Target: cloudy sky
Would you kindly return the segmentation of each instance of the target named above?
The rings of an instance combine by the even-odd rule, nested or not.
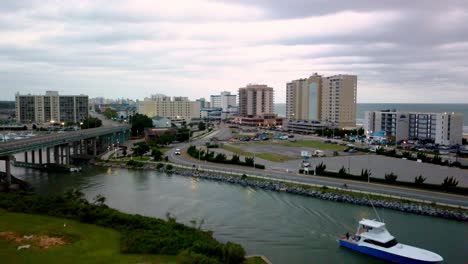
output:
[[[468,1],[370,0],[339,1],[333,0],[152,0],[75,1],[21,0],[0,0],[0,100],[13,100],[15,92],[40,94],[47,90],[57,90],[63,94],[87,94],[92,97],[101,96],[111,98],[121,97],[139,99],[154,93],[188,96],[192,98],[206,97],[224,90],[235,92],[247,83],[264,83],[275,88],[276,103],[284,103],[286,81],[306,77],[315,72],[327,75],[346,73],[358,75],[358,102],[404,102],[437,103],[449,102],[468,103]]]

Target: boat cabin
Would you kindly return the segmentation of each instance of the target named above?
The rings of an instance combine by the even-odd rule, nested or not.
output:
[[[359,227],[358,227],[356,235],[360,237],[360,241],[375,245],[380,247],[389,248],[394,246],[399,243],[396,240],[387,230],[384,223],[375,220],[363,219],[359,223]]]

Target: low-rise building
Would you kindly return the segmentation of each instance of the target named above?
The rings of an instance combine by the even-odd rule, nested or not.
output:
[[[189,121],[194,118],[200,118],[200,102],[191,101],[186,97],[174,97],[169,100],[167,96],[159,95],[152,98],[145,98],[145,100],[138,102],[138,113],[143,114],[149,116],[157,116],[166,117],[172,120],[182,120]]]
[[[294,120],[290,119],[288,120],[284,120],[283,123],[283,128],[288,131],[295,133],[300,133],[311,134],[315,133],[319,130],[323,129],[327,127],[327,125],[318,121],[310,120]]]
[[[459,113],[431,113],[409,112],[399,112],[395,110],[384,110],[380,111],[369,111],[365,113],[365,117],[364,128],[368,134],[372,134],[376,132],[381,132],[388,138],[398,141],[411,139],[424,140],[433,140],[435,144],[448,145],[461,145],[463,136],[463,115]]]

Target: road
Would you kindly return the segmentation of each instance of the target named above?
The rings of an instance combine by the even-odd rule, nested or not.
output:
[[[213,133],[191,143],[179,144],[168,152],[169,161],[179,164],[189,166],[196,165],[206,169],[218,170],[230,172],[252,174],[274,178],[282,180],[289,180],[304,183],[330,186],[340,188],[346,183],[349,189],[397,196],[423,200],[428,201],[468,207],[468,197],[458,195],[443,193],[420,190],[401,187],[388,185],[362,182],[324,177],[307,175],[303,175],[292,173],[285,173],[269,170],[262,170],[251,168],[232,165],[219,164],[202,161],[189,157],[186,153],[186,149],[192,144],[198,146],[203,145],[212,138],[227,134],[226,128],[222,127]],[[175,148],[181,149],[184,155],[174,155]]]

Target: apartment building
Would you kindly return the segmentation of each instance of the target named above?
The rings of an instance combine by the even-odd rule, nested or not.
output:
[[[210,99],[211,103],[210,106],[213,108],[222,108],[223,111],[228,111],[233,108],[237,108],[237,95],[233,94],[230,93],[232,92],[224,91],[219,95],[211,95]]]
[[[398,112],[395,110],[383,110],[381,111],[371,111],[365,113],[365,118],[364,129],[370,133],[383,131],[386,137],[394,137],[397,141],[410,139],[429,140],[433,140],[435,144],[450,145],[462,144],[463,132],[463,115],[459,113],[430,113],[408,112]]]
[[[46,91],[46,95],[32,95],[30,94],[26,95],[16,94],[15,98],[16,102],[16,110],[17,122],[24,123],[36,123],[40,124],[45,123],[60,123],[69,122],[78,123],[88,117],[88,96],[84,95],[59,95],[59,93],[55,91]]]
[[[286,101],[286,118],[290,120],[320,120],[321,116],[321,108],[322,76],[315,73],[315,74],[305,79],[294,80],[288,83],[287,82]]]
[[[286,119],[294,121],[321,121],[336,127],[355,127],[356,111],[357,76],[353,75],[337,75],[328,77],[324,77],[316,73],[307,78],[294,80],[286,84]]]
[[[260,84],[250,84],[245,87],[239,89],[239,115],[247,117],[254,117],[267,114],[274,114],[274,103],[273,105],[274,97],[274,93],[273,88]]]
[[[331,123],[340,127],[356,127],[356,111],[357,89],[357,75],[340,75],[329,76],[322,79],[321,106],[321,116],[320,120]]]
[[[142,101],[138,101],[138,113],[146,115],[150,117],[160,116],[168,118],[172,120],[184,120],[189,121],[193,118],[200,118],[200,102],[195,101],[191,101],[186,97],[175,97],[171,98],[166,96],[161,96],[156,97],[146,98]]]

